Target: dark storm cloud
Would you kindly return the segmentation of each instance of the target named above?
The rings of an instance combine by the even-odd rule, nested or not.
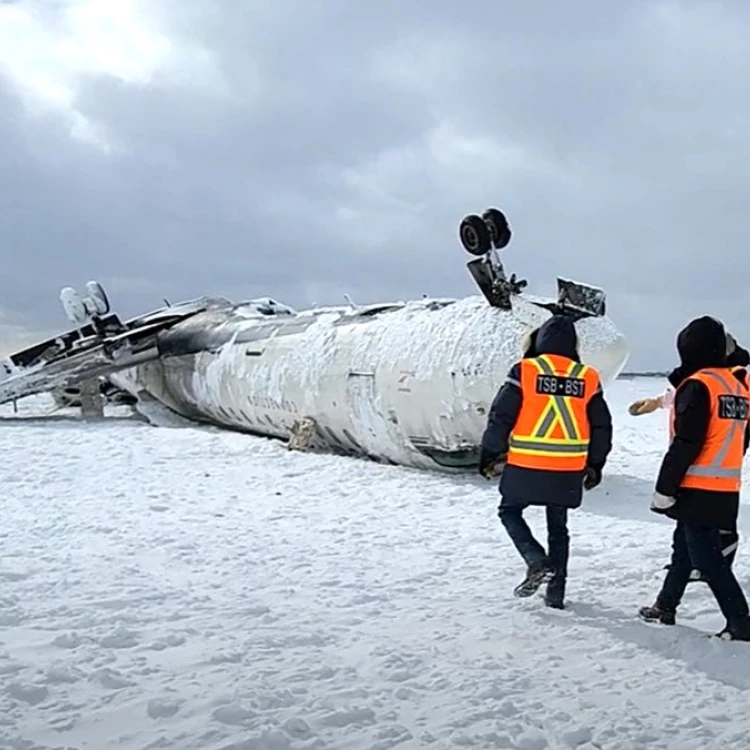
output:
[[[31,113],[10,81],[0,92],[0,191],[7,209],[0,217],[4,254],[0,306],[32,327],[54,327],[64,320],[56,298],[60,285],[102,279],[122,312],[133,313],[171,299],[211,292],[238,298],[269,294],[295,305],[341,301],[344,291],[363,301],[429,294],[459,296],[474,293],[455,234],[461,216],[495,204],[507,210],[516,236],[504,259],[508,268],[529,278],[534,291],[549,292],[556,273],[601,285],[609,292],[611,314],[631,339],[634,367],[667,366],[673,359],[675,330],[692,316],[709,311],[724,317],[740,338],[750,342],[744,307],[748,263],[746,259],[750,95],[750,8],[743,3],[586,3],[386,2],[263,2],[220,4],[206,0],[150,3],[143,22],[164,31],[179,52],[146,85],[99,74],[77,80],[75,108],[114,143],[110,154],[74,138],[61,113]]]

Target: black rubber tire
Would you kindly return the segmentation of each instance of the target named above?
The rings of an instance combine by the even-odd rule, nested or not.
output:
[[[479,215],[469,215],[464,218],[461,223],[459,229],[459,235],[461,243],[465,250],[471,255],[480,256],[484,255],[492,249],[492,242],[489,228],[484,220]]]
[[[501,249],[507,246],[511,239],[512,234],[506,217],[503,212],[495,208],[489,208],[483,213],[482,218],[489,231],[492,245],[497,249]]]

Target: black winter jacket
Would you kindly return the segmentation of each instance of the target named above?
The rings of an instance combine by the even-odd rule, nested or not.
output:
[[[557,505],[573,508],[580,507],[582,500],[583,472],[558,472],[540,471],[514,466],[505,466],[499,486],[504,505]],[[520,386],[520,363],[516,363],[509,372],[506,381],[498,392],[492,404],[482,441],[479,464],[480,472],[508,453],[509,438],[521,409],[523,396]],[[612,447],[612,423],[610,411],[600,389],[589,402],[587,410],[591,433],[587,465],[599,471],[603,469]],[[556,354],[580,361],[577,351],[577,337],[573,321],[568,316],[553,316],[540,327],[533,343],[536,350],[526,355]]]
[[[669,376],[670,383],[676,388],[674,406],[674,437],[663,459],[656,483],[656,493],[676,498],[677,504],[667,513],[669,517],[699,526],[735,531],[739,508],[739,492],[721,492],[679,487],[688,469],[698,457],[705,441],[711,417],[709,391],[702,382],[685,379],[703,368],[742,365],[748,361],[747,352],[738,347],[728,361],[724,347],[725,339],[722,326],[711,318],[705,317],[692,322],[680,334],[677,340],[682,362]],[[747,383],[747,372],[742,370],[734,375],[743,383]],[[750,441],[750,428],[746,428],[744,446],[746,452]]]

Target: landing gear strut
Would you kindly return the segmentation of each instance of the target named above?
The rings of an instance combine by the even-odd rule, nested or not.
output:
[[[515,274],[507,278],[497,252],[509,244],[512,233],[504,213],[497,208],[488,208],[481,216],[473,214],[465,217],[459,227],[459,236],[463,247],[470,254],[478,257],[467,265],[475,281],[491,306],[503,309],[512,309],[511,299],[513,295],[518,294],[526,287],[528,282],[522,279],[517,279]]]

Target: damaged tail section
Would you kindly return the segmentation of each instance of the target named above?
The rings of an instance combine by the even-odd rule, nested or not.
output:
[[[157,359],[159,355],[156,342],[158,333],[191,315],[206,309],[205,305],[196,303],[165,309],[144,317],[124,322],[116,314],[112,313],[106,293],[98,282],[92,281],[86,284],[87,295],[79,295],[72,287],[65,287],[60,294],[60,299],[69,320],[75,325],[73,329],[11,355],[0,361],[0,404],[41,393],[63,391],[74,388],[91,391],[87,384],[123,370]]]

